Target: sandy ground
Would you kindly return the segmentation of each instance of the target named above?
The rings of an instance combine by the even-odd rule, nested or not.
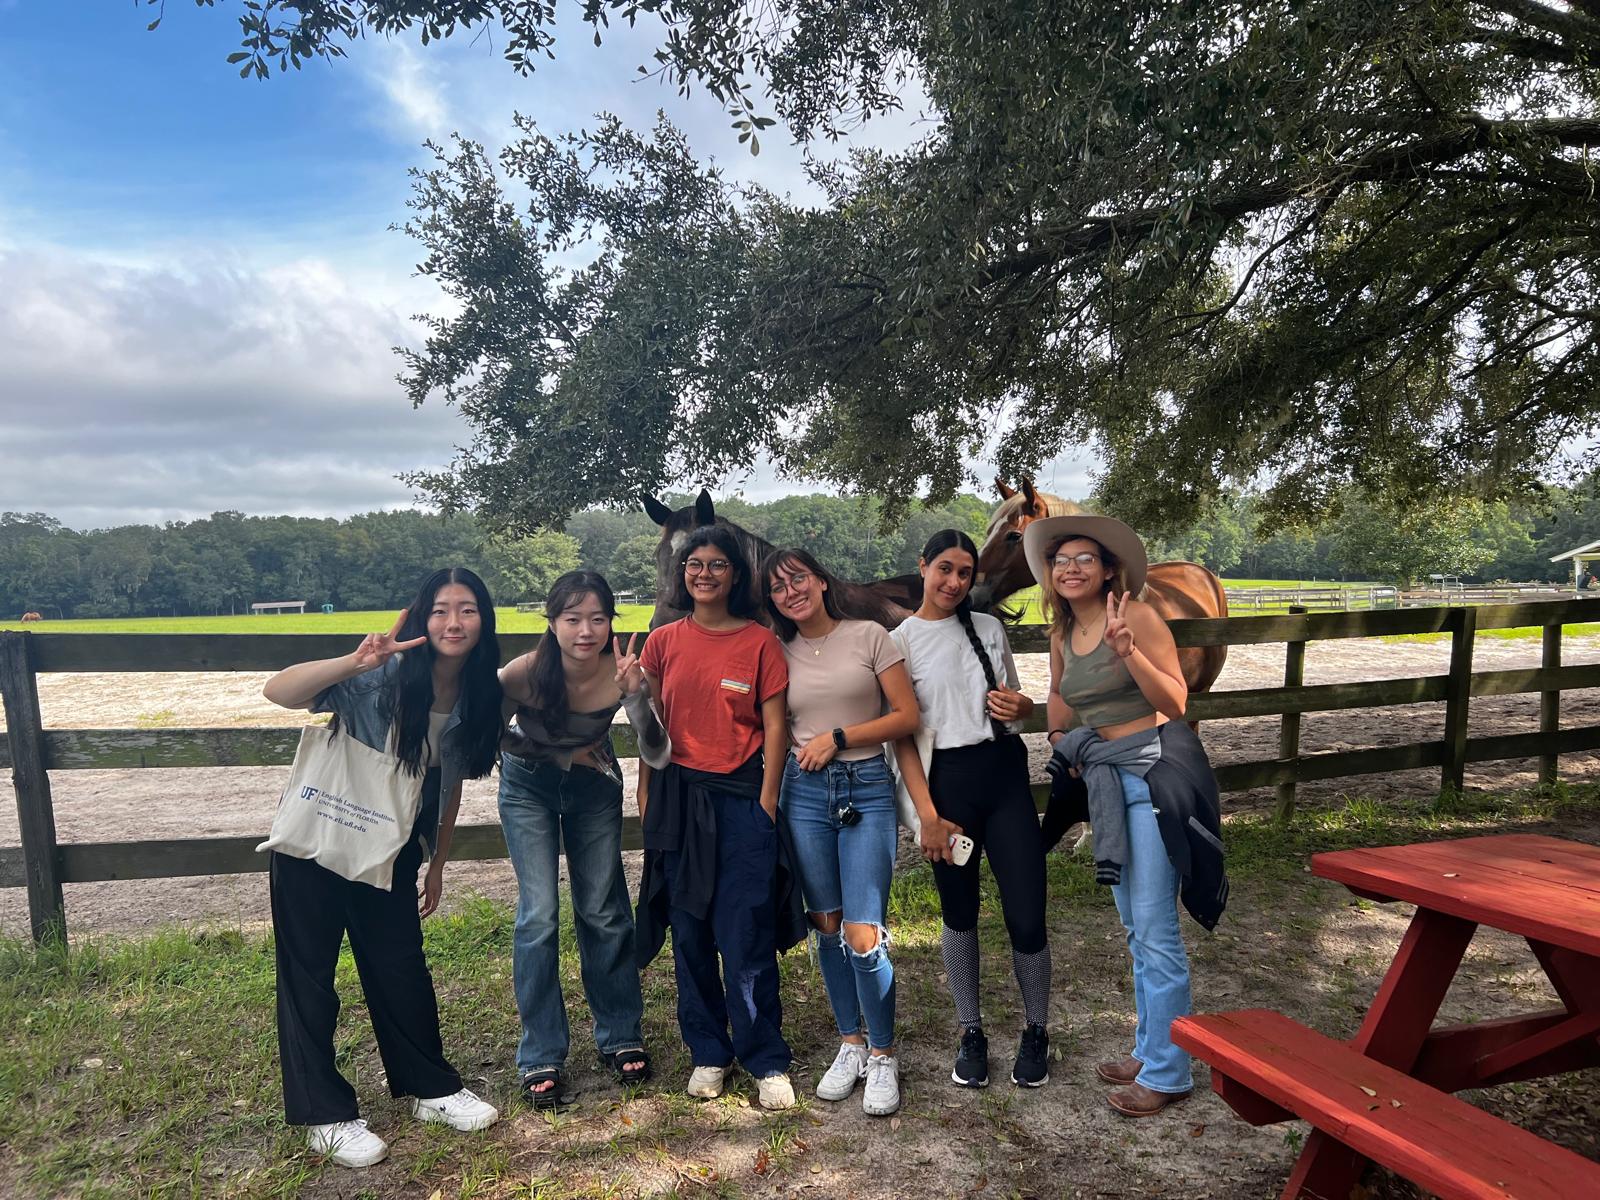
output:
[[[62,771],[51,776],[58,836],[62,842],[266,835],[287,768],[194,768],[182,770]],[[41,707],[47,728],[287,726],[303,716],[268,705],[259,695],[265,674],[196,674],[50,674],[40,679]],[[71,932],[132,932],[174,922],[252,925],[267,918],[264,874],[67,885],[66,906]],[[1449,642],[1390,642],[1364,639],[1313,643],[1307,649],[1305,680],[1309,684],[1438,674],[1448,669]],[[1300,738],[1303,751],[1343,750],[1427,740],[1442,734],[1442,703],[1305,715]],[[1277,753],[1277,717],[1205,722],[1200,733],[1215,764],[1260,759]],[[1373,796],[1430,794],[1439,784],[1431,769],[1300,785],[1299,802],[1312,805],[1346,793]],[[1282,683],[1284,647],[1269,645],[1234,647],[1216,690],[1276,686]],[[1471,730],[1476,736],[1537,729],[1538,697],[1528,695],[1477,699],[1471,709]],[[448,869],[445,902],[469,889],[505,901],[515,899],[515,882],[508,862],[457,862]],[[1479,640],[1474,664],[1479,671],[1538,666],[1538,640]],[[1468,768],[1467,786],[1497,790],[1533,784],[1536,762],[1488,762]],[[494,822],[496,778],[467,784],[461,822]],[[1568,727],[1600,722],[1600,688],[1565,693],[1561,721]],[[26,899],[21,889],[0,890],[0,930],[13,934],[26,930]],[[1024,690],[1039,699],[1048,691],[1048,664],[1043,654],[1018,658]],[[1568,664],[1600,662],[1600,638],[1568,638],[1562,658]],[[1572,780],[1600,771],[1600,754],[1564,756],[1562,775]],[[0,804],[0,846],[19,841],[14,806]],[[1230,810],[1268,802],[1266,791],[1226,796]],[[1045,757],[1042,738],[1034,737],[1036,769]],[[627,810],[633,812],[630,762]]]

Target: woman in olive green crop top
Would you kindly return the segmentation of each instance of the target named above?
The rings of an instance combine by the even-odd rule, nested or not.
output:
[[[1037,520],[1024,533],[1024,550],[1042,586],[1044,609],[1052,624],[1049,735],[1052,744],[1067,738],[1057,753],[1086,772],[1097,762],[1089,782],[1097,845],[1117,834],[1123,855],[1101,881],[1110,884],[1133,958],[1137,1021],[1131,1054],[1095,1067],[1100,1079],[1113,1086],[1107,1102],[1125,1117],[1148,1117],[1189,1096],[1193,1085],[1188,1055],[1170,1040],[1170,1022],[1190,1008],[1189,967],[1176,910],[1181,878],[1163,842],[1147,776],[1161,767],[1162,745],[1180,733],[1203,764],[1204,754],[1182,721],[1188,696],[1172,634],[1154,609],[1137,598],[1148,570],[1143,545],[1131,528],[1111,518],[1081,515]],[[1068,735],[1069,725],[1089,727]]]

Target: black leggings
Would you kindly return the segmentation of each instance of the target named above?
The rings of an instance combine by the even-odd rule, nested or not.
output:
[[[929,791],[938,815],[959,826],[974,843],[974,852],[963,867],[935,861],[933,871],[945,926],[959,933],[975,928],[978,919],[980,858],[986,850],[999,887],[1002,910],[1014,952],[1030,955],[1045,948],[1045,860],[1036,807],[1029,787],[1026,749],[1020,737],[1013,735],[960,748],[934,750],[929,775]]]

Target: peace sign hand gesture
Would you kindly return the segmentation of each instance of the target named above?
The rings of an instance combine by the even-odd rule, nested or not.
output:
[[[639,692],[644,682],[643,670],[638,656],[634,651],[637,634],[631,634],[625,651],[620,635],[614,638],[614,655],[616,667],[615,681],[624,697],[631,697]]]
[[[383,634],[367,634],[353,655],[355,666],[362,672],[381,666],[396,653],[425,643],[428,639],[425,635],[403,642],[397,641],[409,610],[401,611],[390,630]]]
[[[1130,593],[1124,591],[1119,599],[1114,591],[1107,594],[1107,610],[1104,634],[1104,642],[1121,658],[1128,658],[1135,649],[1133,634],[1127,622],[1127,616]]]

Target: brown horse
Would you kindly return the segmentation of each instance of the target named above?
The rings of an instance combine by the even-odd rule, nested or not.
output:
[[[651,630],[686,615],[666,602],[676,557],[691,531],[698,527],[715,524],[725,527],[736,536],[754,574],[746,583],[749,598],[762,621],[766,623],[764,580],[757,577],[762,565],[776,547],[737,524],[717,515],[709,492],[703,489],[693,504],[674,512],[652,496],[644,498],[644,510],[662,530],[655,556],[657,569],[656,602],[650,624]],[[840,580],[836,600],[847,617],[871,620],[893,629],[920,604],[921,578],[914,575],[865,584]],[[910,581],[915,580],[914,598]]]
[[[979,583],[973,589],[974,606],[989,609],[1036,581],[1023,555],[1023,531],[1030,522],[1048,516],[1082,513],[1081,507],[1058,496],[1037,491],[1031,480],[1024,478],[1019,489],[1012,489],[1000,478],[995,479],[1002,502],[992,515],[978,564]],[[1173,561],[1151,564],[1142,598],[1165,619],[1224,617],[1228,614],[1227,600],[1219,578],[1202,566],[1191,562]],[[1180,648],[1178,658],[1191,693],[1207,691],[1220,674],[1226,659],[1226,646]]]
[[[44,619],[41,613],[34,611],[22,613],[20,618],[21,622],[25,623],[41,621]]]

